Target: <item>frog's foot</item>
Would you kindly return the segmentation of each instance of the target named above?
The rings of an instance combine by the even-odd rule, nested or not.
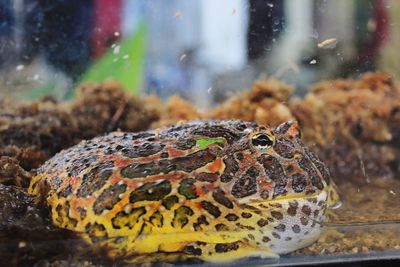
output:
[[[279,258],[279,255],[272,252],[267,249],[269,248],[256,247],[252,246],[247,243],[243,241],[236,241],[238,242],[226,243],[212,243],[196,242],[187,246],[184,250],[185,253],[194,255],[205,261],[210,262],[227,262],[241,259],[249,257],[272,258]]]

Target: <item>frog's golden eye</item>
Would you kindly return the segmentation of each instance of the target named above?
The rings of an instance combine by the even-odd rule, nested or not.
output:
[[[273,146],[275,138],[272,136],[265,134],[261,133],[263,134],[258,134],[252,137],[251,142],[254,147],[258,149],[267,149]]]

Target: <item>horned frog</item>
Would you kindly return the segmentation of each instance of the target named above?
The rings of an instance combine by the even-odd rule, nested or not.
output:
[[[211,262],[230,261],[250,256],[275,257],[310,245],[320,236],[328,207],[338,200],[334,184],[325,165],[301,141],[297,123],[288,121],[273,129],[250,122],[232,121],[199,121],[146,132],[134,133],[117,132],[87,141],[60,152],[42,166],[31,182],[29,189],[30,194],[43,197],[49,208],[53,224],[59,227],[75,231],[96,250],[106,253],[108,257],[128,259],[132,262],[148,259],[162,261],[173,255],[175,260],[193,258]]]

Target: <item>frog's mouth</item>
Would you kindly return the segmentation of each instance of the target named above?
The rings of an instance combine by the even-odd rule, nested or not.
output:
[[[258,194],[253,195],[245,198],[237,199],[238,204],[257,205],[262,204],[266,205],[276,203],[287,202],[297,200],[307,199],[320,198],[324,198],[324,194],[325,196],[325,201],[328,201],[328,207],[332,207],[329,204],[328,196],[331,192],[327,189],[311,194],[297,193],[292,193],[285,195],[280,195],[275,197],[271,199],[264,199]]]

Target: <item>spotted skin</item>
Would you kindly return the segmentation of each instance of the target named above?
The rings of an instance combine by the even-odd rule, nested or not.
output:
[[[190,123],[141,133],[114,133],[83,142],[59,153],[43,165],[31,182],[29,192],[34,195],[45,194],[44,198],[51,211],[52,220],[55,225],[77,232],[97,249],[111,258],[123,257],[131,262],[143,260],[143,255],[148,255],[147,259],[162,261],[173,255],[179,255],[173,259],[196,258],[212,262],[229,261],[249,256],[274,257],[306,246],[314,242],[320,235],[327,207],[335,201],[334,185],[324,164],[307,148],[301,143],[296,122],[287,122],[273,129],[247,122],[235,121],[210,121]]]

